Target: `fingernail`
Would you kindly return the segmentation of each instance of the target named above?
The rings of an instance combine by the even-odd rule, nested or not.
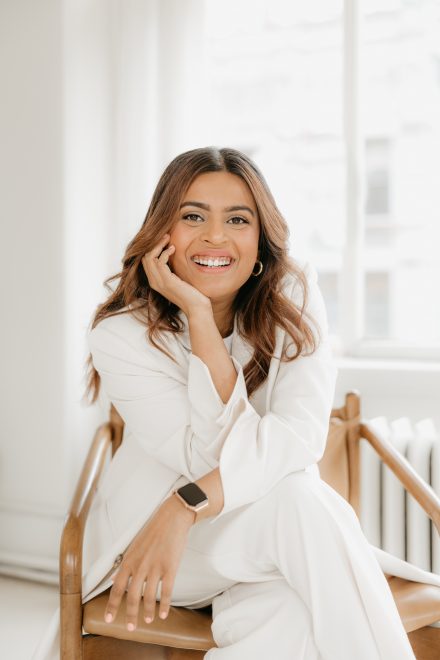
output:
[[[150,623],[152,622],[152,618],[150,617],[145,617],[145,619],[146,623]]]
[[[105,616],[105,620],[108,624],[109,623],[112,621],[113,617],[111,613],[107,613]]]
[[[134,624],[130,622],[130,623],[127,624],[127,628],[129,631],[133,631],[135,628]]]
[[[161,619],[165,619],[167,615],[166,616],[166,612],[162,611],[159,615]]]

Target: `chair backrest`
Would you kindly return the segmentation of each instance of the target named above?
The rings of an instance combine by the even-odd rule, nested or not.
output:
[[[351,391],[345,395],[345,404],[340,408],[333,408],[331,412],[327,442],[324,454],[318,464],[321,478],[344,497],[352,506],[359,518],[360,510],[360,422],[360,394],[356,391]]]
[[[111,404],[110,407],[109,421],[112,429],[112,458],[122,442],[123,436],[124,425],[124,421],[118,412],[113,404]]]
[[[339,408],[333,408],[330,415],[328,437],[325,452],[318,464],[321,478],[344,497],[352,506],[359,517],[360,479],[359,447],[360,431],[360,394],[356,391],[351,391],[345,395],[345,405]],[[112,428],[112,457],[115,453],[123,440],[124,422],[112,403],[110,409],[110,421]]]

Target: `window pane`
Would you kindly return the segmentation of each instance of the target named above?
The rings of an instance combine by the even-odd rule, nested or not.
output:
[[[390,335],[390,323],[389,316],[390,306],[389,283],[389,272],[369,272],[366,278],[366,339],[373,339],[382,338]]]
[[[330,332],[337,333],[337,277],[341,264],[345,220],[342,71],[342,0],[311,0],[307,2],[235,0],[223,2],[206,2],[206,39],[208,94],[198,102],[206,103],[207,122],[205,132],[209,143],[219,146],[232,146],[242,150],[254,159],[261,169],[290,228],[290,251],[293,256],[311,259],[318,270],[329,312]]]
[[[338,293],[338,274],[334,272],[320,270],[319,277],[319,285],[326,304],[329,328],[335,329],[339,327],[339,316]]]
[[[364,35],[362,58],[364,73],[363,99],[365,140],[365,264],[365,339],[377,338],[418,345],[438,344],[440,340],[440,263],[437,246],[440,242],[440,91],[439,68],[440,44],[440,2],[436,0],[395,0],[386,3],[375,0],[364,0]]]
[[[366,144],[365,166],[366,174],[366,201],[367,227],[374,226],[368,222],[371,216],[389,215],[390,175],[390,140],[386,139],[367,139]]]

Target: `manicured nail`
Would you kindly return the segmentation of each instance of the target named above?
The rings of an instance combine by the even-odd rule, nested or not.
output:
[[[145,617],[145,619],[146,623],[150,623],[152,622],[152,618],[150,617]]]
[[[161,611],[159,615],[161,619],[165,619],[167,615],[165,611]]]
[[[105,616],[105,620],[108,624],[109,623],[112,621],[113,617],[114,616],[110,613],[107,613]]]

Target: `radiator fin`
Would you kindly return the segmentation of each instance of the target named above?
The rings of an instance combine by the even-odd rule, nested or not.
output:
[[[364,533],[370,542],[388,552],[425,570],[440,573],[440,538],[434,526],[417,501],[407,493],[390,469],[381,461],[367,441],[361,440],[360,453],[361,467],[360,520]],[[365,420],[376,434],[392,443],[397,450],[404,455],[412,466],[436,494],[440,496],[440,437],[433,420],[429,418],[414,422],[405,416],[391,421],[383,416]]]

